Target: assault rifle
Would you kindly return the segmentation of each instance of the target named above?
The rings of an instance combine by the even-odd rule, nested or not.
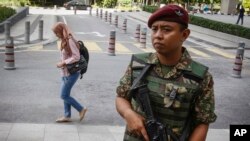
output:
[[[145,84],[138,87],[135,88],[137,89],[133,89],[132,92],[133,96],[136,100],[141,106],[142,110],[145,112],[146,118],[146,123],[145,127],[150,140],[151,141],[167,141],[167,139],[166,135],[167,135],[165,131],[165,126],[154,118],[154,117],[150,104],[149,96],[148,95],[149,91],[146,84]]]
[[[150,141],[167,141],[166,133],[165,130],[165,126],[154,118],[154,117],[150,103],[149,95],[149,91],[146,84],[140,85],[138,84],[142,81],[141,80],[145,75],[152,65],[149,64],[145,66],[140,74],[134,81],[132,86],[130,90],[131,96],[140,104],[143,111],[145,112],[146,116],[146,125],[145,125]]]

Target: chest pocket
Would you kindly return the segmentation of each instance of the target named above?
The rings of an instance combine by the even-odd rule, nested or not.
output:
[[[169,80],[165,80],[151,76],[149,76],[148,78],[147,76],[148,82],[148,87],[150,91],[149,95],[151,103],[152,108],[155,115],[162,123],[168,125],[171,129],[176,129],[175,133],[180,134],[183,129],[185,125],[186,120],[189,115],[190,108],[194,105],[194,101],[199,94],[199,84],[197,83],[186,83],[191,81],[182,82],[178,82]]]
[[[195,83],[188,83],[171,81],[167,80],[163,80],[158,78],[156,78],[149,76],[148,79],[148,87],[150,91],[150,97],[152,101],[152,103],[155,103],[155,106],[160,107],[164,109],[168,109],[180,111],[185,111],[189,109],[190,105],[193,101],[194,97],[196,96],[199,91],[199,84]]]
[[[198,90],[198,84],[195,88],[194,86],[190,87],[186,85],[176,84],[170,83],[166,83],[163,97],[163,103],[165,108],[172,108],[174,109],[185,108],[185,109],[189,107],[196,94]]]

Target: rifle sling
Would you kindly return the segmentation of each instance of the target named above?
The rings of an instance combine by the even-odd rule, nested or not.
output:
[[[152,65],[150,64],[146,64],[146,65],[143,69],[141,73],[139,75],[133,82],[132,87],[131,85],[131,90],[135,89],[137,85],[138,85],[140,81],[145,75],[148,71]]]

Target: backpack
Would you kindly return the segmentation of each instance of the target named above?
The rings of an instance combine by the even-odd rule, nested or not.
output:
[[[89,59],[89,54],[88,50],[85,46],[83,42],[80,40],[78,41],[77,41],[80,47],[79,49],[80,55],[84,57],[84,58],[87,62],[87,66],[84,68],[80,70],[80,76],[81,74],[80,79],[82,79],[83,74],[87,72],[88,65]]]

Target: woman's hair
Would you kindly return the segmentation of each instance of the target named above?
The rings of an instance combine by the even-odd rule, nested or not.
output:
[[[72,34],[72,33],[65,23],[59,22],[57,22],[53,27],[52,29],[55,34],[59,34],[61,39],[61,44],[60,48],[61,50],[65,49],[65,51],[71,55],[71,53],[72,53],[70,48],[69,45],[69,39],[72,38],[74,42],[75,40],[76,44],[76,45],[79,49],[79,46],[76,41]]]

